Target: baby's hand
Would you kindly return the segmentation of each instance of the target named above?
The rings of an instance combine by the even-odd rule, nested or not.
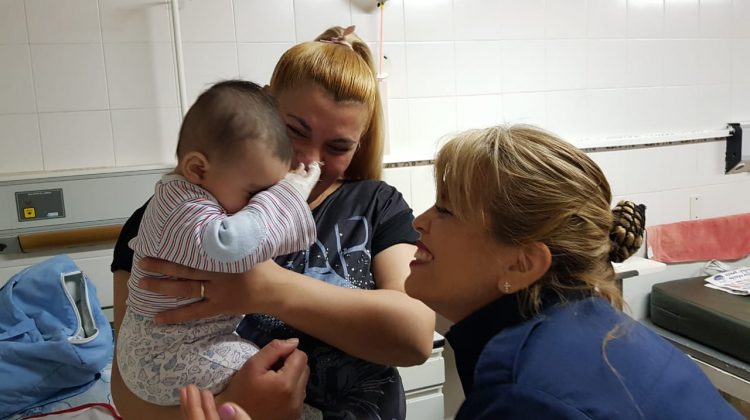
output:
[[[287,182],[299,192],[306,199],[308,198],[312,190],[318,182],[321,173],[320,164],[317,162],[312,162],[306,171],[303,163],[299,164],[298,168],[286,175],[285,180]]]

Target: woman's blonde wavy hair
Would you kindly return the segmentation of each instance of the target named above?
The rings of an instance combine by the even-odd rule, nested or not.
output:
[[[315,41],[300,43],[287,50],[279,60],[274,70],[270,83],[272,90],[277,93],[313,82],[327,91],[336,101],[361,103],[367,106],[370,116],[367,127],[360,141],[358,149],[344,175],[345,179],[355,180],[370,179],[381,179],[382,167],[384,120],[376,73],[369,47],[354,32],[343,37],[345,28],[336,26],[330,28],[317,37]],[[342,37],[345,45],[319,41]]]
[[[552,255],[551,266],[545,275],[531,286],[519,292],[524,308],[533,314],[540,310],[542,290],[550,289],[564,295],[564,291],[577,290],[598,294],[609,300],[615,307],[622,308],[622,295],[615,283],[615,275],[609,259],[610,247],[609,233],[614,219],[610,210],[611,194],[610,186],[600,168],[583,152],[556,136],[533,126],[514,125],[467,131],[458,135],[441,148],[436,160],[435,173],[439,200],[449,204],[451,210],[459,220],[483,227],[498,244],[520,245],[538,242],[546,244]]]

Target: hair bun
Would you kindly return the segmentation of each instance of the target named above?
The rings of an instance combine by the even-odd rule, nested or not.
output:
[[[627,259],[640,248],[643,243],[645,228],[645,214],[646,206],[642,204],[637,205],[633,202],[623,200],[618,202],[616,206],[612,211],[614,218],[612,227],[610,231],[611,248],[609,257],[611,262],[621,262]]]

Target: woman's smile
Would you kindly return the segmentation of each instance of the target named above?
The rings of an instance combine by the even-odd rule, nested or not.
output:
[[[414,259],[409,265],[413,267],[413,266],[425,264],[431,262],[434,258],[425,245],[420,241],[416,242],[417,249],[414,255],[415,261]]]

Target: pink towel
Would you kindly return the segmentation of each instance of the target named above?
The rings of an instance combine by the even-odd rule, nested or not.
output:
[[[695,261],[702,261],[714,259],[721,260],[733,260],[742,258],[750,253],[750,213],[714,218],[681,222],[648,227],[646,241],[653,254],[652,258],[658,261],[672,263]]]

